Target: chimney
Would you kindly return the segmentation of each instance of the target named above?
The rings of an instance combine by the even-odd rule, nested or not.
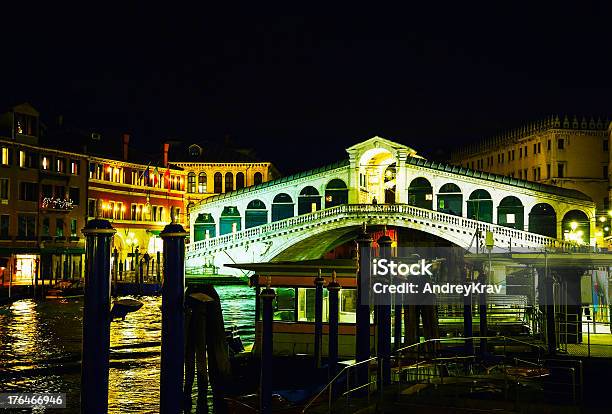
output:
[[[123,144],[123,153],[122,151],[123,156],[123,160],[126,161],[128,160],[128,148],[130,137],[130,135],[128,134],[123,134],[123,140],[122,138]]]
[[[168,155],[170,144],[168,143],[164,143],[163,146],[163,166],[167,168],[168,166]]]

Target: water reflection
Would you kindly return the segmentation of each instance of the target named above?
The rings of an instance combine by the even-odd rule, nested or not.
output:
[[[27,392],[67,392],[68,412],[79,412],[80,362],[82,318],[82,302],[78,300],[36,302],[32,300],[23,300],[0,308],[0,392],[14,391]],[[139,311],[129,314],[124,321],[114,321],[111,326],[111,355],[109,375],[109,413],[138,413],[159,411],[159,381],[161,322],[161,297],[142,297],[143,306]],[[224,286],[217,289],[221,298],[226,326],[236,326],[246,345],[254,340],[254,292],[246,286]]]

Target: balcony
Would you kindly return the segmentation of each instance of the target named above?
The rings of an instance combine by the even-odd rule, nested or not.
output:
[[[70,211],[74,208],[74,202],[70,199],[65,199],[54,197],[44,197],[41,202],[41,209],[47,211],[63,213],[66,213]]]

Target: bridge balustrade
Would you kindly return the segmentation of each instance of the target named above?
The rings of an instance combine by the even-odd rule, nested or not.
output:
[[[379,213],[385,217],[396,214],[400,215],[404,218],[421,219],[428,222],[432,225],[443,225],[457,227],[463,229],[484,232],[488,231],[497,236],[509,239],[503,241],[518,244],[528,243],[541,246],[560,247],[570,247],[570,243],[558,240],[554,238],[507,227],[431,210],[405,204],[345,204],[305,214],[292,217],[228,234],[190,243],[187,247],[187,254],[195,253],[202,250],[207,250],[225,246],[229,247],[253,239],[272,236],[277,232],[286,232],[308,224],[321,225],[344,218],[358,217],[363,216],[364,220],[375,217]]]

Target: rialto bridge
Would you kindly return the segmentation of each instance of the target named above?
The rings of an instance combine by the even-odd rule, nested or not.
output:
[[[235,273],[224,264],[237,263],[314,259],[354,237],[355,231],[364,222],[374,226],[386,225],[413,229],[434,235],[472,251],[482,244],[485,231],[493,232],[496,251],[541,251],[544,247],[555,248],[578,244],[595,245],[595,204],[581,192],[428,161],[419,156],[413,148],[379,137],[375,137],[346,149],[349,158],[330,165],[208,198],[190,209],[190,242],[187,247],[187,268],[214,267],[223,269],[222,273]]]

